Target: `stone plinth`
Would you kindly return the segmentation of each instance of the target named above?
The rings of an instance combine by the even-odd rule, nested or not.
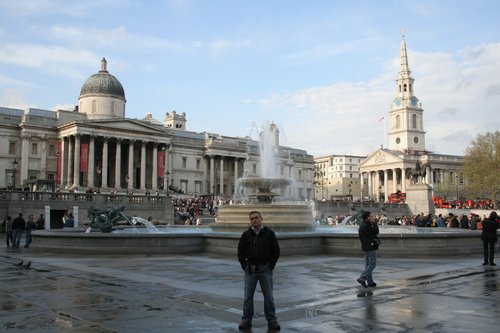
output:
[[[430,186],[426,184],[413,184],[406,188],[406,202],[412,214],[415,215],[420,213],[429,214],[435,214],[435,208],[432,199],[432,190]]]

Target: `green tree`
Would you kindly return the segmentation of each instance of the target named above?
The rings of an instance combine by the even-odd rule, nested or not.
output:
[[[493,133],[480,134],[472,141],[471,146],[466,149],[466,153],[464,159],[464,173],[467,189],[469,193],[475,193],[479,196],[489,198],[494,201],[495,209],[499,198],[500,184],[500,156],[497,154],[500,149],[500,130]]]

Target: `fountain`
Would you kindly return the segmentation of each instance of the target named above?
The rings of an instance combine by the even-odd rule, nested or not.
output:
[[[244,176],[239,179],[235,187],[234,201],[236,204],[220,206],[216,223],[211,226],[212,230],[221,232],[241,232],[249,226],[248,214],[252,211],[261,211],[265,224],[277,232],[296,232],[313,231],[315,227],[312,214],[312,208],[309,203],[299,202],[294,194],[289,195],[288,202],[282,199],[286,191],[294,192],[295,179],[282,177],[279,171],[283,159],[279,159],[279,132],[275,123],[266,122],[261,130],[259,139],[260,165],[258,175],[250,175],[249,166],[249,151],[247,151],[247,157],[244,168]]]
[[[212,253],[235,255],[240,233],[249,226],[248,213],[254,210],[261,211],[264,218],[264,224],[276,231],[282,255],[313,255],[317,254],[362,256],[356,225],[316,228],[312,215],[312,204],[291,199],[295,196],[294,179],[281,177],[277,171],[281,163],[288,162],[289,157],[279,155],[279,139],[276,124],[266,124],[260,136],[260,171],[255,174],[249,170],[249,157],[245,164],[243,177],[237,183],[234,200],[238,204],[219,206],[218,220],[209,228],[205,227],[197,229],[181,227],[153,228],[142,218],[129,218],[122,214],[122,207],[110,208],[95,211],[93,222],[97,228],[104,232],[95,231],[86,233],[85,229],[39,230],[33,232],[34,241],[32,247],[38,251],[67,254],[134,254],[169,254]],[[442,256],[459,256],[482,253],[482,248],[479,244],[480,231],[458,229],[380,226],[382,245],[379,252],[384,256],[410,257],[435,256],[437,252]],[[111,231],[114,224],[120,217],[128,220],[132,227]],[[134,228],[137,223],[147,227]]]

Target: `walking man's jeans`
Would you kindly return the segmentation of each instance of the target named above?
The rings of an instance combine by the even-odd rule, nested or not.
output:
[[[14,229],[13,232],[13,248],[19,248],[22,234],[23,230],[21,229]]]
[[[370,251],[366,251],[365,254],[365,269],[363,273],[359,276],[369,284],[373,284],[374,282],[372,277],[372,273],[376,266],[377,256],[377,250],[374,250]]]
[[[275,307],[273,295],[273,271],[268,266],[263,272],[249,272],[249,266],[245,270],[245,285],[244,296],[243,315],[242,319],[245,321],[251,322],[254,315],[254,304],[253,300],[257,282],[259,282],[264,298],[264,313],[266,318],[269,323],[277,321],[275,311]]]
[[[31,234],[32,230],[30,229],[29,228],[26,232],[25,242],[25,246],[26,248],[29,247],[29,246],[32,242],[32,232]]]

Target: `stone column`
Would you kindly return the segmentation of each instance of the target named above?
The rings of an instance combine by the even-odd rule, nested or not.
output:
[[[121,141],[119,138],[116,143],[116,151],[115,153],[116,157],[115,168],[115,188],[119,189],[122,188],[121,185]]]
[[[203,178],[202,189],[204,188],[205,193],[208,194],[210,193],[210,189],[206,187],[208,187],[208,168],[209,166],[207,162],[207,160],[205,157],[202,159],[203,163]]]
[[[401,170],[401,186],[402,192],[405,192],[406,194],[406,168],[403,166]]]
[[[128,181],[127,188],[130,190],[134,189],[133,188],[134,174],[133,175],[134,161],[134,140],[131,139],[129,142],[128,157],[128,173],[127,177]]]
[[[386,169],[383,170],[384,174],[384,202],[387,201],[389,188],[388,183],[388,170]]]
[[[169,153],[170,148],[168,146],[165,150],[164,159],[164,183],[164,191],[167,191],[168,193],[169,181],[169,177],[167,177],[167,172],[171,173],[170,174],[170,177],[172,177],[172,171],[170,170],[169,163],[170,154]]]
[[[103,141],[102,160],[101,169],[102,167],[101,174],[101,181],[100,186],[106,188],[108,187],[108,138],[104,136]]]
[[[141,160],[140,165],[141,170],[140,175],[141,179],[140,180],[140,189],[142,190],[146,190],[146,143],[147,142],[143,141],[141,143]]]
[[[41,139],[41,152],[40,159],[40,179],[47,179],[47,138],[44,134]]]
[[[59,158],[58,165],[60,160],[60,187],[62,187],[66,180],[67,176],[67,161],[66,159],[68,154],[67,152],[66,141],[64,138],[60,138],[62,139],[59,139],[60,143],[60,148],[61,146],[59,153],[60,154],[58,158]]]
[[[95,185],[94,172],[95,174],[95,137],[91,134],[89,141],[88,162],[88,173],[87,177],[88,186],[94,187]]]
[[[158,189],[158,145],[155,141],[153,144],[152,165],[152,190],[155,191]]]
[[[76,134],[75,137],[75,146],[74,163],[73,167],[74,167],[73,181],[73,185],[79,187],[80,185],[80,181],[79,183],[80,177],[80,166],[79,159],[80,161],[81,143],[81,138],[80,134]]]
[[[215,195],[215,167],[214,156],[210,156],[210,186],[209,190],[211,194]]]
[[[238,165],[239,160],[236,156],[235,158],[234,165],[234,183],[235,189],[236,191],[236,187],[238,180],[238,172],[239,174]],[[229,189],[230,192],[233,189]]]
[[[393,188],[392,193],[396,193],[397,191],[397,169],[393,168],[395,169],[392,169],[393,179]]]
[[[15,184],[19,187],[21,187],[24,185],[24,181],[28,179],[29,159],[30,154],[29,153],[31,139],[30,141],[30,136],[26,134],[22,134],[21,137],[21,154],[19,182]]]
[[[68,137],[68,166],[67,171],[68,169],[67,176],[67,187],[71,187],[72,185],[72,177],[74,170],[73,171],[74,159],[73,157],[74,153],[74,144],[71,137],[72,136]]]
[[[221,195],[224,195],[224,186],[223,188],[224,182],[224,158],[225,157],[221,156],[220,161],[220,179],[219,190]]]

